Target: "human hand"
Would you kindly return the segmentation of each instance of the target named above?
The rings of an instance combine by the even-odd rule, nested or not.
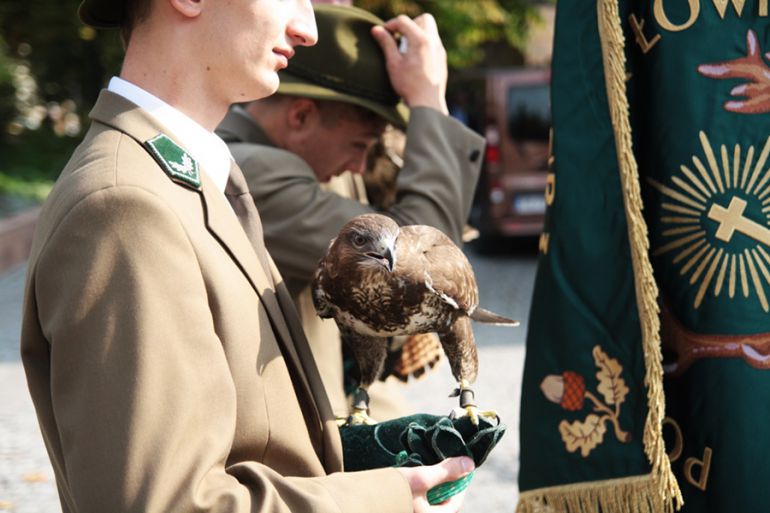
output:
[[[745,97],[745,99],[736,99],[728,101],[723,104],[724,109],[728,111],[746,114],[770,113],[770,68],[762,57],[759,43],[755,32],[749,28],[747,32],[747,56],[727,61],[701,65],[697,67],[698,72],[707,77],[717,79],[727,79],[742,78],[748,81],[734,87],[729,94],[735,97]],[[766,53],[764,57],[770,60],[770,53]]]
[[[393,88],[409,107],[428,106],[448,115],[448,110],[445,97],[448,72],[446,52],[441,41],[435,21],[432,15],[425,13],[412,20],[403,14],[388,21],[382,26],[372,27],[372,34],[382,48],[386,59],[386,66]],[[399,33],[406,41],[405,53],[400,52],[393,33]]]
[[[409,483],[413,497],[413,513],[453,513],[459,511],[464,499],[466,490],[455,495],[445,502],[434,506],[430,505],[427,498],[428,490],[442,483],[456,480],[470,473],[474,468],[473,459],[466,457],[456,457],[446,459],[435,465],[415,467],[402,467],[398,469]]]

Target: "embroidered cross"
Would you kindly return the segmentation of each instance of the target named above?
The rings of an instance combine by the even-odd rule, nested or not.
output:
[[[717,204],[713,204],[708,213],[708,218],[719,223],[719,226],[716,232],[716,237],[725,242],[730,242],[735,231],[750,237],[766,245],[770,246],[770,229],[744,216],[743,214],[747,205],[746,201],[737,197],[733,197],[727,209]]]

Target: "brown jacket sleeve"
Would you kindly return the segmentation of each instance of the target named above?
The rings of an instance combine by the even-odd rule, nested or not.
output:
[[[373,207],[322,190],[308,164],[294,154],[266,146],[247,144],[232,144],[231,149],[248,182],[263,223],[267,247],[287,282],[292,294],[296,294],[311,281],[312,274],[331,241],[346,222],[357,215],[374,211]],[[423,107],[412,109],[407,135],[404,166],[399,175],[397,201],[392,208],[385,212],[401,224],[427,224],[442,230],[457,243],[461,242],[462,230],[468,216],[481,165],[484,140],[457,121],[430,108]]]
[[[218,270],[201,268],[202,250],[184,227],[179,213],[152,192],[135,187],[110,187],[89,194],[57,221],[29,272],[23,339],[23,357],[30,387],[56,473],[66,513],[143,512],[298,512],[411,511],[409,488],[400,473],[393,469],[312,477],[286,477],[258,462],[234,453],[234,441],[243,435],[235,430],[242,390],[233,377],[233,362],[227,358],[229,340],[219,339],[218,324],[238,321],[213,317],[208,280],[217,280]],[[277,419],[252,419],[265,427]],[[252,394],[268,388],[270,383],[260,382]],[[253,335],[253,344],[259,344],[259,333]]]

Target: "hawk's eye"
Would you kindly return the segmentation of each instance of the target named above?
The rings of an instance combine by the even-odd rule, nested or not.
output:
[[[361,247],[365,245],[367,241],[366,237],[362,236],[364,235],[357,234],[353,236],[353,244],[357,247]]]

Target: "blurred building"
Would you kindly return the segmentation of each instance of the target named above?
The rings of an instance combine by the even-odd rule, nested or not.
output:
[[[524,64],[531,66],[545,66],[550,65],[552,53],[555,17],[555,5],[541,5],[538,10],[543,22],[532,27],[526,43],[526,48],[524,52]]]

